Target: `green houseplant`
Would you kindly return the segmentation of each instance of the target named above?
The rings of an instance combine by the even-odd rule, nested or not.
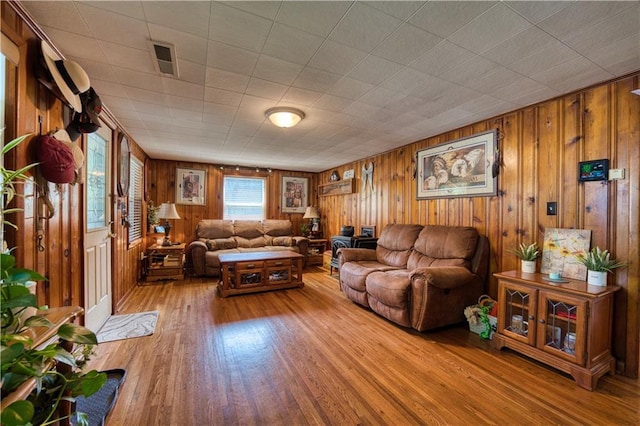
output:
[[[512,250],[512,253],[516,255],[521,261],[521,266],[522,272],[529,273],[535,273],[536,269],[536,260],[539,256],[540,252],[536,241],[530,244],[526,244],[521,242],[516,249]]]
[[[16,401],[3,408],[0,414],[1,424],[6,425],[51,424],[61,419],[55,419],[60,402],[80,395],[89,396],[98,391],[106,381],[106,374],[93,371],[83,374],[80,369],[88,359],[97,340],[95,334],[86,328],[75,324],[64,324],[57,331],[58,340],[41,347],[34,347],[33,334],[29,329],[35,327],[53,327],[52,323],[43,315],[28,315],[28,308],[37,308],[36,296],[27,289],[27,282],[46,279],[42,275],[34,271],[16,266],[16,258],[7,251],[0,253],[0,295],[1,333],[0,340],[2,397],[5,398],[29,380],[35,380],[35,389],[26,399]],[[29,178],[25,173],[36,164],[31,164],[15,171],[6,169],[3,162],[0,166],[0,195],[2,199],[1,218],[3,231],[5,225],[17,228],[6,219],[6,214],[20,212],[18,208],[8,208],[9,203],[20,194],[16,186]],[[26,139],[30,135],[25,135],[10,142],[2,148],[2,157]],[[72,342],[76,344],[73,354],[64,349],[62,341]],[[87,424],[86,415],[74,412],[77,424]],[[64,363],[70,367],[64,374],[51,366]]]
[[[592,285],[602,286],[606,286],[607,282],[607,273],[612,271],[617,268],[625,266],[625,263],[623,263],[611,258],[611,254],[606,250],[602,250],[597,246],[586,253],[582,255],[577,256],[577,261],[586,266],[588,271],[587,278],[587,282]]]

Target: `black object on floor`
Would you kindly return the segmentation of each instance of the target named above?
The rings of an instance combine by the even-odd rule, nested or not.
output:
[[[107,416],[115,404],[120,386],[124,381],[126,374],[126,370],[122,369],[112,369],[103,372],[107,374],[107,380],[103,386],[99,391],[87,398],[80,396],[76,398],[76,411],[84,413],[88,415],[88,421],[90,426],[103,426]],[[77,425],[74,417],[72,424]]]

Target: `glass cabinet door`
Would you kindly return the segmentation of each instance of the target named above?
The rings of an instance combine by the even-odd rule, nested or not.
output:
[[[500,281],[500,294],[499,298],[500,302],[500,323],[499,328],[505,334],[529,344],[535,344],[535,337],[536,329],[535,318],[537,302],[537,290],[511,283]]]
[[[568,359],[578,364],[584,364],[586,325],[586,302],[573,299],[569,297],[550,293],[540,291],[540,327],[545,327],[544,332],[540,331],[537,343],[537,347]]]

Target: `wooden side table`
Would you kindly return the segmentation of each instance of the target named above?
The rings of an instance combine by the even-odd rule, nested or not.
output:
[[[169,280],[182,280],[184,277],[183,263],[185,242],[177,245],[165,246],[154,244],[147,248],[146,253],[146,281]]]
[[[316,265],[323,266],[323,254],[327,249],[328,239],[310,239],[308,246],[308,252],[306,264],[309,265]]]

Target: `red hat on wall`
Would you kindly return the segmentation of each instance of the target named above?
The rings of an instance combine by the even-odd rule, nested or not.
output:
[[[41,174],[47,181],[60,184],[69,183],[73,182],[75,178],[74,157],[70,148],[51,136],[43,135],[39,139],[36,154]]]

